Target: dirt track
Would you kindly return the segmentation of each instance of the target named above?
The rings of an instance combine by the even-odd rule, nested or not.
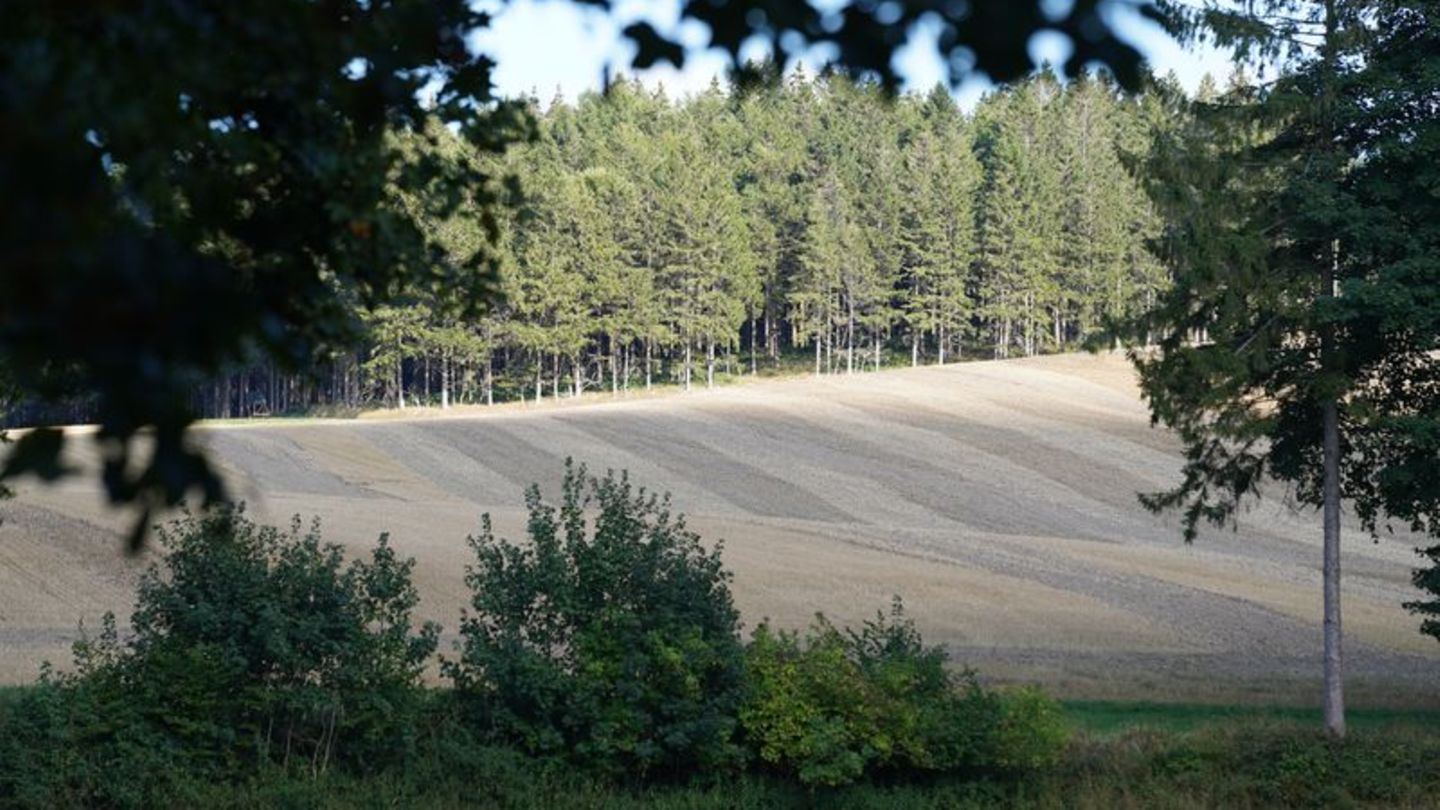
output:
[[[706,538],[723,538],[738,602],[750,624],[766,615],[784,625],[802,625],[817,609],[846,622],[870,615],[899,592],[929,638],[949,644],[958,660],[996,678],[1038,680],[1069,694],[1127,697],[1307,700],[1319,668],[1319,517],[1290,510],[1279,497],[1243,516],[1239,532],[1208,532],[1187,548],[1174,518],[1156,519],[1138,506],[1134,494],[1173,483],[1180,465],[1173,440],[1150,427],[1127,365],[1116,357],[1067,356],[744,385],[684,395],[435,417],[207,427],[202,432],[255,516],[274,521],[318,513],[328,539],[361,549],[387,529],[402,552],[416,556],[425,614],[452,628],[464,600],[465,537],[486,510],[511,537],[521,525],[521,491],[532,480],[553,492],[567,455],[596,468],[628,469],[636,482],[672,492],[675,505]],[[80,618],[93,625],[105,608],[127,616],[133,578],[144,563],[123,559],[114,530],[126,519],[108,512],[88,479],[52,488],[25,487],[0,526],[0,683],[27,680],[43,658],[61,662]],[[1417,621],[1400,609],[1416,559],[1410,538],[1371,541],[1352,527],[1345,552],[1348,674],[1361,702],[1440,700],[1440,645],[1417,634]]]

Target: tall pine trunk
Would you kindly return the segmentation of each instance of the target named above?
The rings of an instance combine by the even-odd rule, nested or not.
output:
[[[1327,734],[1336,739],[1345,737],[1346,727],[1343,691],[1343,643],[1341,605],[1341,563],[1340,554],[1341,532],[1340,434],[1337,399],[1328,393],[1322,405],[1323,613],[1324,648],[1323,661],[1324,683],[1324,721]],[[1321,373],[1327,376],[1335,372],[1335,338],[1333,325],[1326,323],[1321,328]],[[1338,245],[1332,243],[1331,258],[1321,276],[1321,302],[1335,294],[1335,273],[1338,262]]]
[[[1343,692],[1343,661],[1341,609],[1341,563],[1340,554],[1341,532],[1340,432],[1337,396],[1327,390],[1322,407],[1323,590],[1324,634],[1324,718],[1327,734],[1338,740],[1347,734]],[[1334,0],[1325,2],[1325,32],[1322,111],[1326,117],[1322,130],[1325,134],[1322,148],[1334,149],[1334,76],[1339,22]],[[1336,338],[1334,324],[1322,323],[1320,355],[1322,374],[1327,377],[1337,373]],[[1334,240],[1321,279],[1320,303],[1336,295],[1336,285],[1340,248],[1338,240]],[[1327,386],[1334,381],[1325,378]]]
[[[1323,403],[1323,540],[1324,720],[1327,733],[1334,738],[1344,738],[1346,727],[1343,691],[1343,662],[1341,610],[1341,570],[1340,547],[1341,538],[1338,406],[1333,398]]]
[[[620,386],[619,381],[619,368],[620,364],[617,355],[619,341],[615,336],[611,336],[610,341],[610,351],[609,355],[612,386],[612,395],[618,395]],[[603,377],[600,384],[603,384]]]
[[[853,301],[849,301],[847,305],[846,361],[847,365],[847,374],[854,374],[854,359],[855,317],[855,313]]]
[[[449,358],[442,355],[441,362],[441,404],[442,410],[450,408],[450,377],[451,371]]]
[[[684,356],[683,382],[685,391],[691,391],[692,369],[692,348],[691,341],[687,338],[685,345]]]
[[[494,402],[493,368],[494,362],[494,358],[487,353],[485,360],[485,364],[483,381],[484,389],[484,394],[487,406],[492,406]],[[523,388],[521,388],[521,395],[523,400]]]
[[[752,315],[750,325],[750,358],[751,374],[754,375],[758,373],[757,354],[757,336],[758,320]]]

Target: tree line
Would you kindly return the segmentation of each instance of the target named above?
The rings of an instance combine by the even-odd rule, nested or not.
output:
[[[530,138],[499,156],[474,147],[442,125],[393,135],[408,158],[472,164],[478,176],[511,178],[511,202],[492,235],[463,211],[441,216],[428,191],[394,183],[394,193],[422,224],[444,264],[463,265],[479,252],[499,250],[501,300],[480,317],[460,317],[433,296],[411,296],[374,309],[354,308],[365,338],[350,350],[313,358],[312,368],[286,371],[261,362],[196,385],[194,409],[213,418],[326,408],[397,407],[559,398],[601,387],[614,392],[660,383],[713,386],[717,374],[756,373],[787,358],[821,373],[851,373],[890,364],[945,363],[967,357],[1007,357],[1078,348],[1107,322],[1143,311],[1167,282],[1166,271],[1148,247],[1163,225],[1126,158],[1144,151],[1154,130],[1178,115],[1158,89],[1127,94],[1105,76],[1083,76],[1066,84],[1044,71],[985,97],[971,114],[962,111],[944,87],[888,100],[878,87],[834,76],[793,75],[780,85],[747,90],[719,86],[679,101],[627,79],[573,102],[528,100],[535,128]]]

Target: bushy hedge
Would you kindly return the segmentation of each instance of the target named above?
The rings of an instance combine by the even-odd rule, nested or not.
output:
[[[931,772],[1029,770],[1054,763],[1068,736],[1057,704],[1033,689],[1004,694],[983,689],[970,671],[951,671],[942,648],[926,646],[897,598],[888,617],[881,613],[856,631],[838,629],[820,615],[805,635],[773,631],[766,623],[757,628],[747,653],[750,691],[740,717],[747,738],[763,762],[795,776],[803,785],[844,785],[874,771]]]
[[[383,535],[368,561],[345,563],[339,546],[322,544],[317,527],[302,531],[297,518],[287,533],[252,523],[238,507],[183,517],[158,532],[165,559],[142,577],[129,637],[120,637],[113,615],[106,615],[99,636],[83,638],[75,647],[75,671],[65,674],[44,673],[40,687],[6,710],[0,748],[0,803],[44,796],[64,797],[63,804],[149,806],[182,775],[227,781],[272,766],[321,774],[336,763],[360,770],[402,763],[413,746],[418,714],[427,698],[418,677],[435,648],[439,627],[412,628],[411,613],[419,598],[409,576],[414,562],[399,560]]]
[[[597,478],[568,463],[559,508],[546,504],[535,486],[527,492],[529,542],[518,544],[494,537],[487,517],[481,534],[470,541],[477,558],[467,575],[473,610],[462,619],[460,657],[444,666],[475,717],[502,740],[539,755],[562,754],[579,764],[615,774],[735,767],[743,756],[735,740],[736,718],[745,685],[739,627],[719,549],[706,550],[681,519],[670,517],[667,500],[634,488],[623,474]]]
[[[239,507],[184,516],[158,532],[164,556],[142,579],[128,634],[108,615],[98,633],[77,643],[72,673],[46,672],[38,685],[0,703],[0,806],[189,806],[213,801],[212,784],[243,788],[259,779],[269,790],[309,797],[303,779],[341,783],[405,774],[495,770],[495,774],[540,774],[569,791],[568,774],[603,781],[734,777],[753,764],[805,789],[841,785],[872,775],[1001,775],[1049,766],[1067,736],[1054,703],[1039,693],[986,691],[969,672],[951,671],[940,649],[926,646],[899,606],[852,632],[820,620],[803,636],[760,626],[745,646],[718,547],[707,549],[662,498],[633,487],[623,474],[596,477],[568,464],[558,506],[530,488],[528,538],[518,543],[496,538],[486,519],[466,577],[473,599],[461,622],[457,656],[441,664],[454,689],[426,689],[420,675],[436,650],[438,626],[414,627],[413,561],[399,559],[383,535],[367,560],[351,561],[296,519],[286,532],[254,524]]]

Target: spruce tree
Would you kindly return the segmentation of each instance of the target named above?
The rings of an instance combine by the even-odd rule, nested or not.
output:
[[[1434,436],[1437,329],[1435,239],[1433,181],[1421,166],[1435,155],[1434,74],[1434,62],[1433,9],[1424,4],[1332,0],[1323,2],[1265,2],[1196,14],[1189,6],[1166,5],[1176,30],[1281,65],[1279,77],[1259,87],[1237,80],[1217,103],[1198,105],[1188,136],[1162,140],[1152,164],[1152,186],[1171,218],[1166,243],[1176,281],[1139,330],[1163,335],[1158,354],[1134,353],[1154,418],[1176,429],[1187,448],[1183,482],[1175,490],[1146,498],[1151,508],[1183,508],[1187,540],[1201,521],[1231,522],[1241,501],[1259,495],[1262,482],[1271,477],[1290,484],[1298,501],[1321,509],[1323,533],[1325,727],[1333,737],[1345,734],[1340,596],[1340,542],[1342,497],[1372,531],[1388,516],[1434,531],[1438,512],[1433,490],[1408,483],[1435,470]]]

